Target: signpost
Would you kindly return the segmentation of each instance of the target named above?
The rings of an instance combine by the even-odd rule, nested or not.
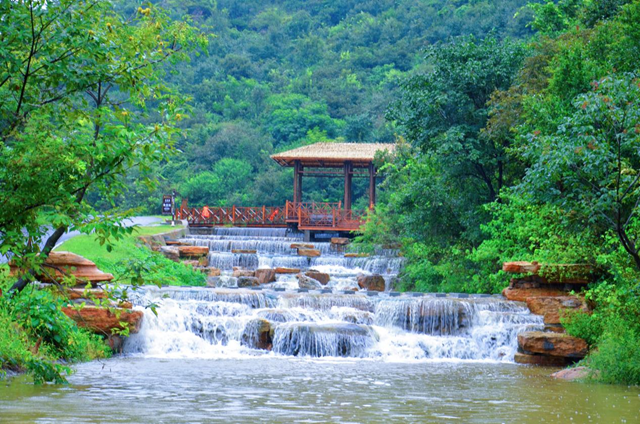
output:
[[[174,200],[172,195],[165,195],[163,196],[162,207],[162,215],[173,215],[173,204]]]

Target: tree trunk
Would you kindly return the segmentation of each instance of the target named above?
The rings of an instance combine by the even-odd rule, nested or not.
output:
[[[61,237],[67,230],[68,227],[64,226],[56,229],[52,235],[48,238],[39,256],[44,262]],[[16,281],[10,289],[9,293],[16,291],[17,292],[21,291],[31,282],[28,278],[22,277]],[[32,268],[28,272],[31,276],[35,276],[35,272]]]

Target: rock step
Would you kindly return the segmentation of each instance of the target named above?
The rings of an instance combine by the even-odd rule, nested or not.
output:
[[[539,297],[529,297],[525,300],[528,307],[533,314],[544,316],[544,323],[548,325],[553,325],[560,324],[560,318],[563,312],[569,310],[580,310],[588,313],[589,309],[583,300],[583,299],[576,296],[541,296]]]
[[[109,336],[113,334],[113,330],[123,330],[124,328],[120,322],[127,324],[131,333],[138,333],[143,316],[143,311],[134,311],[123,309],[119,309],[114,313],[108,309],[91,306],[86,306],[80,309],[70,307],[63,307],[62,312],[76,322],[79,327],[88,329],[95,333]]]
[[[594,271],[593,267],[587,264],[541,264],[537,262],[516,261],[514,262],[507,262],[503,263],[503,271],[508,273],[523,274],[532,274],[536,276],[539,283],[546,284],[567,284],[586,285],[594,280]]]
[[[585,340],[562,333],[552,333],[536,331],[526,332],[518,334],[518,342],[521,353],[532,354],[540,354],[548,356],[576,359],[584,358],[588,352],[588,346]]]
[[[52,283],[55,281],[62,281],[67,275],[74,275],[77,281],[77,286],[83,286],[87,283],[94,283],[110,281],[114,278],[112,274],[103,272],[98,269],[94,262],[72,252],[60,251],[55,251],[50,253],[44,264],[52,266],[47,268],[47,273],[35,277],[38,281],[46,283]],[[18,268],[10,262],[10,274],[15,275],[19,272]]]
[[[517,352],[514,357],[514,362],[520,364],[542,366],[546,366],[563,367],[571,364],[573,361],[565,357],[549,356],[537,354],[526,354]]]

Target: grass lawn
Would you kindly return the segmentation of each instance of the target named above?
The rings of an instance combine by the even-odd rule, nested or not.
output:
[[[134,233],[112,243],[113,248],[109,253],[105,245],[101,246],[92,235],[82,235],[69,239],[55,249],[57,251],[69,251],[82,256],[96,263],[97,267],[104,272],[112,273],[121,282],[127,282],[125,275],[130,273],[132,267],[142,270],[142,274],[149,283],[161,282],[162,284],[175,285],[200,286],[205,285],[205,278],[203,274],[195,271],[189,266],[174,262],[157,253],[150,250],[141,244],[137,237],[143,235],[151,235],[169,232],[184,227],[165,225],[136,227]]]

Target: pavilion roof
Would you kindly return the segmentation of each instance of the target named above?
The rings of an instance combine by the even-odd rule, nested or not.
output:
[[[348,143],[320,142],[310,145],[304,146],[276,154],[270,156],[281,166],[294,166],[294,161],[299,159],[303,166],[310,167],[332,167],[341,166],[347,161],[353,162],[354,167],[364,167],[373,161],[376,152],[381,151],[395,152],[396,144],[372,143]]]

